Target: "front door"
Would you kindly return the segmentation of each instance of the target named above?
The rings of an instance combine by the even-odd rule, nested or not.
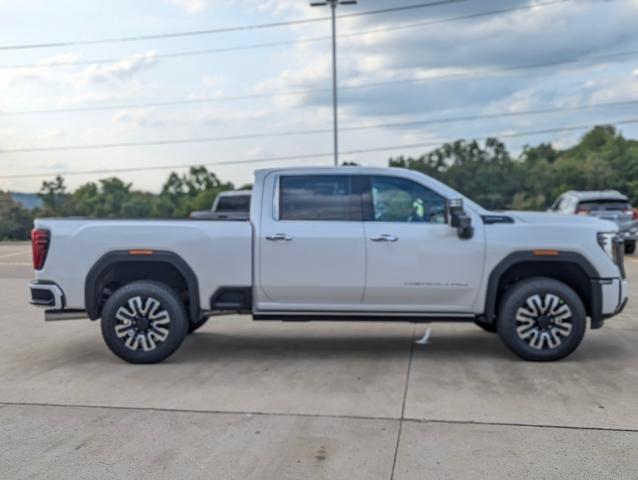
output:
[[[357,308],[361,305],[365,280],[365,246],[362,216],[361,196],[357,189],[357,175],[305,175],[281,175],[274,179],[272,214],[263,214],[259,241],[260,277],[259,281],[263,297],[259,308],[263,310],[295,310],[302,311],[349,310]]]
[[[456,230],[449,225],[445,198],[421,184],[407,178],[380,175],[370,177],[370,190],[367,196],[368,214],[364,224],[367,254],[367,270],[364,303],[367,307],[373,305],[380,310],[411,312],[452,313],[465,313],[470,312],[480,286],[484,257],[483,231],[478,215],[472,215],[476,231],[472,239],[464,240],[458,238]]]

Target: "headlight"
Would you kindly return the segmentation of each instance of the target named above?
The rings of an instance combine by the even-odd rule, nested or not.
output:
[[[614,247],[614,243],[617,238],[617,232],[599,232],[597,235],[597,239],[600,246],[614,263],[617,263],[616,254],[616,250]]]

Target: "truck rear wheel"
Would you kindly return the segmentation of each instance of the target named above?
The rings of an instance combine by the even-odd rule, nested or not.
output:
[[[636,248],[636,241],[634,240],[629,240],[624,242],[624,250],[626,254],[632,254],[635,252]]]
[[[102,312],[101,329],[104,340],[111,351],[120,358],[131,363],[144,364],[160,362],[174,353],[184,340],[188,330],[188,321],[185,309],[176,292],[160,282],[148,281],[136,281],[116,290],[106,303]]]
[[[561,359],[572,353],[582,341],[586,328],[586,312],[580,297],[566,284],[552,279],[539,277],[521,281],[510,288],[503,299],[497,324],[498,334],[507,347],[523,359],[531,361],[553,361]]]

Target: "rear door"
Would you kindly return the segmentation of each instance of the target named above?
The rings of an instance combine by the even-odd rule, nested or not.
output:
[[[484,230],[479,215],[471,214],[475,232],[473,238],[465,240],[459,238],[456,230],[448,224],[446,198],[423,185],[407,178],[380,175],[370,177],[370,195],[366,195],[365,228],[367,259],[367,270],[364,306],[375,306],[375,310],[434,313],[465,313],[470,311],[480,287],[484,261]]]
[[[262,214],[259,243],[259,284],[264,297],[258,308],[272,310],[300,310],[305,311],[355,309],[361,304],[365,280],[365,246],[362,216],[362,206],[358,176],[345,174],[280,174],[273,181],[272,202],[267,201]]]

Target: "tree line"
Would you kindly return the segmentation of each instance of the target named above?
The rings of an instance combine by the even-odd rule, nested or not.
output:
[[[398,157],[389,159],[390,166],[417,170],[438,179],[454,188],[488,209],[542,210],[546,208],[563,192],[569,190],[597,190],[616,189],[629,196],[633,204],[638,204],[638,141],[624,138],[612,125],[592,128],[574,147],[560,150],[545,142],[535,147],[526,146],[517,158],[509,153],[505,144],[494,137],[483,142],[458,140],[418,157]],[[185,174],[170,173],[159,194],[133,190],[131,185],[116,177],[85,183],[72,192],[68,190],[62,177],[43,182],[39,195],[42,201],[40,209],[28,210],[13,200],[9,193],[0,191],[0,240],[19,240],[28,238],[34,218],[49,216],[80,216],[100,218],[186,218],[191,211],[209,209],[218,193],[236,188],[231,182],[223,182],[212,172],[202,167],[193,167]]]

